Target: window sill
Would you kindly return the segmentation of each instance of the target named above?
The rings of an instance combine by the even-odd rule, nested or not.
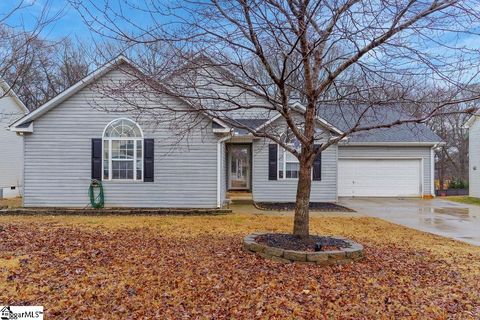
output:
[[[276,180],[272,180],[275,181],[297,181],[300,179],[296,178],[279,178]],[[313,182],[319,182],[323,180],[314,180],[312,177],[311,180]]]
[[[107,184],[137,184],[146,183],[142,180],[102,180],[102,183]]]

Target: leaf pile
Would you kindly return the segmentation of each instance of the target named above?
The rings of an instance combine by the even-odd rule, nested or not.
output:
[[[434,318],[478,319],[480,315],[480,248],[415,231],[371,218],[322,217],[312,219],[312,229],[320,233],[345,235],[365,245],[366,259],[356,264],[332,267],[274,263],[242,250],[241,238],[253,230],[289,231],[292,217],[236,215],[214,217],[0,217],[0,224],[4,229],[0,234],[0,303],[14,305],[44,305],[47,319],[83,318],[88,319],[211,319],[320,319]]]

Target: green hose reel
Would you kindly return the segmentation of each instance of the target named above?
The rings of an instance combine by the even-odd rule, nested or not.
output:
[[[89,189],[89,193],[90,203],[93,208],[98,209],[103,208],[104,206],[104,195],[103,186],[100,180],[93,179],[90,184]],[[98,189],[98,193],[95,197],[96,190],[94,189]]]

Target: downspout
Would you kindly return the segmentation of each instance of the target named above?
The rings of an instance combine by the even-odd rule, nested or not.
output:
[[[233,135],[231,131],[228,135],[222,138],[217,141],[217,208],[221,208],[221,182],[222,184],[221,178],[222,164],[221,159],[222,143],[230,139]]]
[[[436,196],[435,191],[435,149],[441,144],[435,144],[431,149],[431,194],[434,198]]]

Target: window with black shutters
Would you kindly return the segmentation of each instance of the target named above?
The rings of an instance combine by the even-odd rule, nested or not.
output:
[[[103,146],[102,169],[103,180],[123,180],[142,181],[144,173],[144,152],[143,133],[139,126],[132,120],[123,118],[114,120],[108,124],[104,131],[102,142]]]

